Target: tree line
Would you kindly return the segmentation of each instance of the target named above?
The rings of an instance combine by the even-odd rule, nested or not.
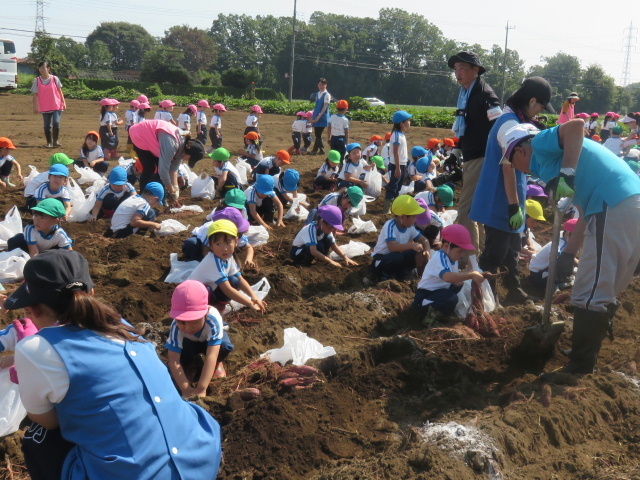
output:
[[[556,92],[551,102],[558,108],[569,92],[577,91],[581,98],[577,110],[591,112],[640,110],[640,83],[622,89],[599,65],[582,66],[577,57],[560,52],[526,71],[517,51],[509,49],[505,60],[504,50],[497,44],[488,49],[446,38],[438,27],[423,16],[395,8],[380,9],[378,18],[363,18],[319,12],[313,13],[308,22],[296,21],[293,98],[306,99],[314,92],[318,77],[329,79],[329,90],[338,98],[357,96],[377,96],[388,103],[447,106],[455,104],[458,87],[447,64],[449,56],[462,49],[471,49],[478,53],[487,69],[485,79],[500,97],[504,70],[505,74],[504,98],[514,91],[526,76],[539,75],[548,79]],[[69,75],[83,69],[122,71],[139,70],[143,81],[180,84],[219,85],[245,88],[253,82],[257,86],[288,93],[293,17],[255,16],[220,13],[209,30],[182,25],[173,26],[160,38],[153,37],[142,26],[124,22],[102,22],[81,44],[68,37],[53,38],[39,32],[33,40],[30,56],[33,60],[49,59],[59,75]]]

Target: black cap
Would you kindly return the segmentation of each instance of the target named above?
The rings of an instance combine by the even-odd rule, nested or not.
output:
[[[196,140],[191,140],[186,143],[184,149],[186,153],[190,156],[188,163],[189,167],[193,168],[197,162],[203,158],[205,154],[205,147],[200,141]]]
[[[44,304],[54,308],[62,306],[69,300],[76,289],[88,292],[93,288],[93,283],[90,277],[88,264],[86,260],[80,253],[70,250],[55,249],[46,251],[27,261],[24,268],[24,282],[5,300],[4,309],[11,310],[39,304]]]
[[[514,95],[519,94],[526,98],[535,98],[544,106],[544,110],[552,114],[556,113],[550,103],[551,98],[553,94],[550,84],[543,77],[532,77],[524,80],[521,86]]]
[[[480,68],[479,75],[480,75],[486,72],[486,69],[483,67],[477,54],[471,51],[462,51],[449,58],[448,63],[449,68],[454,68],[455,63],[460,62],[468,63],[472,65]]]

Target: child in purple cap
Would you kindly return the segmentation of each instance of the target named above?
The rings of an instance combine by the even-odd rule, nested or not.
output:
[[[534,200],[540,203],[541,205],[546,206],[548,197],[543,188],[536,184],[528,184],[526,188],[526,198],[529,199]]]
[[[440,244],[437,241],[443,226],[443,223],[439,216],[430,210],[425,198],[416,198],[416,200],[420,206],[425,209],[425,212],[416,216],[415,228],[429,241],[429,244],[432,249]],[[420,275],[423,272],[419,271]]]
[[[331,250],[342,258],[347,266],[357,265],[357,263],[347,257],[335,243],[334,233],[337,230],[343,231],[342,220],[342,213],[338,207],[331,205],[327,205],[318,207],[318,220],[310,223],[302,228],[295,237],[290,253],[290,257],[296,265],[310,265],[314,259],[322,260],[336,267],[341,268],[340,264],[330,258],[327,254]]]

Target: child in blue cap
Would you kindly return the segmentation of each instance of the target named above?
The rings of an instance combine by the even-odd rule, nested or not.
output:
[[[48,180],[49,174],[48,170],[38,174],[26,184],[23,195],[26,200],[26,205],[27,209],[35,205],[37,201],[34,196],[38,187]],[[49,166],[60,164],[64,166],[67,166],[75,162],[65,154],[60,152],[52,155],[49,159]]]
[[[278,180],[275,184],[275,192],[278,198],[283,205],[291,204],[293,203],[293,199],[298,197],[298,191],[300,175],[296,169],[287,169],[278,176]]]
[[[392,121],[394,125],[391,133],[389,155],[389,162],[388,166],[389,174],[389,182],[386,188],[384,210],[385,214],[391,213],[391,208],[393,201],[399,194],[406,172],[406,168],[408,161],[408,154],[405,134],[410,127],[412,115],[405,111],[400,110],[395,112],[392,117]]]
[[[66,186],[68,182],[68,178],[69,172],[67,166],[60,164],[56,164],[51,166],[49,170],[48,181],[45,182],[37,188],[33,196],[35,202],[39,202],[47,198],[55,198],[62,202],[65,208],[67,217],[71,211],[71,194],[69,190]]]
[[[111,218],[119,205],[125,200],[131,196],[136,195],[136,191],[132,184],[127,182],[127,172],[123,167],[117,166],[112,169],[108,177],[108,184],[99,191],[96,197],[96,202],[91,213],[90,221],[94,221],[100,218]]]
[[[155,182],[149,182],[140,195],[133,195],[122,202],[117,208],[111,219],[111,227],[105,236],[113,236],[113,238],[124,238],[135,233],[140,229],[150,229],[159,230],[161,225],[155,221],[157,214],[154,208],[159,205],[164,205],[163,201],[165,194],[162,184]]]
[[[337,187],[342,190],[355,185],[364,189],[369,185],[365,181],[361,179],[365,170],[369,170],[371,167],[366,164],[362,159],[362,146],[358,143],[349,143],[346,147],[347,156],[339,175],[338,176]]]
[[[255,184],[251,186],[244,192],[247,199],[247,209],[250,221],[263,226],[268,230],[272,230],[272,225],[274,221],[274,208],[278,209],[276,224],[277,227],[285,226],[283,219],[284,212],[282,203],[277,196],[274,190],[274,180],[272,175],[258,175]]]
[[[330,249],[342,258],[347,266],[358,264],[346,256],[336,244],[334,234],[336,230],[343,231],[342,220],[342,213],[338,207],[330,205],[326,205],[318,208],[318,220],[305,225],[298,233],[294,239],[290,253],[290,257],[296,265],[310,265],[314,259],[324,261],[340,269],[341,265],[333,260],[328,255]]]

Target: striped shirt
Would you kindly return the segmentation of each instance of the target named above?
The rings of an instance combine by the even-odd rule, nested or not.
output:
[[[183,348],[183,343],[185,338],[195,342],[206,342],[208,346],[221,345],[223,336],[223,320],[220,314],[216,308],[210,307],[205,319],[204,325],[200,331],[193,335],[182,332],[178,327],[177,321],[173,320],[165,346],[170,351],[180,353]]]
[[[447,282],[442,279],[443,274],[450,272],[453,273],[458,273],[459,271],[457,262],[452,262],[445,251],[439,250],[432,256],[427,264],[417,288],[431,291],[441,289],[448,289],[452,284]]]
[[[388,246],[388,242],[393,241],[399,244],[406,244],[412,241],[416,241],[423,235],[413,226],[404,229],[399,227],[395,219],[391,219],[385,223],[380,232],[377,243],[372,253],[372,257],[378,254],[384,255],[390,253]]]
[[[314,221],[305,226],[299,231],[294,239],[293,244],[294,247],[314,246],[318,244],[318,242],[326,238],[330,241],[331,244],[335,244],[335,239],[332,234],[325,234]]]
[[[25,226],[23,234],[27,245],[36,245],[40,253],[53,248],[70,249],[73,243],[72,239],[67,234],[59,225],[54,225],[49,233],[45,234],[35,229],[35,225],[32,224]]]
[[[209,252],[191,274],[189,279],[199,281],[210,287],[214,290],[222,283],[233,277],[241,276],[241,272],[233,257],[225,261],[216,256],[211,252]]]

